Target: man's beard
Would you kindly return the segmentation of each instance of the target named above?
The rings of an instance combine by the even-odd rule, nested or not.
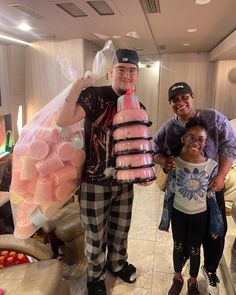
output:
[[[118,88],[117,92],[119,96],[124,95],[127,91],[127,89],[122,88]]]

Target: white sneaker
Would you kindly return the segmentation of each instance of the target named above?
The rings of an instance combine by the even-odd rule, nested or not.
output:
[[[219,285],[220,281],[216,274],[216,273],[207,272],[207,271],[203,265],[201,268],[203,274],[206,281],[207,286],[207,290],[209,294],[210,295],[219,295]]]

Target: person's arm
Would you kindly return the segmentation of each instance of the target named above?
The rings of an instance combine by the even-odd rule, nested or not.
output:
[[[156,134],[153,139],[154,145],[155,156],[154,157],[154,162],[162,167],[167,174],[175,169],[175,163],[172,156],[168,157],[167,153],[165,151],[165,143],[164,145],[166,138],[166,129],[165,124],[161,126],[161,127]]]
[[[160,154],[155,155],[154,158],[155,163],[156,163],[163,167],[164,172],[168,173],[174,170],[176,166],[175,165],[174,157],[172,156],[168,157],[164,154],[158,153]]]
[[[217,175],[213,178],[210,184],[210,186],[215,192],[220,190],[224,188],[225,177],[229,171],[231,166],[233,162],[236,158],[236,135],[230,123],[226,117],[222,114],[218,112],[216,112],[217,118],[217,123],[218,137],[219,141],[218,143],[219,147],[218,151],[219,159],[218,167],[218,171]]]
[[[218,172],[213,178],[210,183],[209,186],[212,190],[216,192],[221,190],[224,188],[224,184],[226,176],[229,171],[232,164],[232,161],[231,161],[223,156],[224,155],[219,155],[219,159]]]
[[[216,199],[215,192],[210,186],[208,186],[207,191],[207,205],[209,209],[210,215],[209,227],[211,235],[213,239],[217,239],[218,237],[223,235],[224,229],[224,224],[220,210]],[[216,177],[217,177],[218,170],[217,165],[213,168],[213,170],[209,178],[210,183]]]
[[[65,100],[65,101],[56,121],[56,124],[61,127],[66,127],[70,125],[72,125],[85,118],[86,114],[83,108],[83,107],[76,103],[81,92],[84,88],[86,88],[91,85],[92,79],[91,77],[86,77],[88,78],[84,78],[80,79],[73,83],[72,87],[68,95]]]

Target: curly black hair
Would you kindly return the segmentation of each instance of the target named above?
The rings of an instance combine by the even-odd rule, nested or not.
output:
[[[203,129],[207,132],[208,132],[207,124],[205,120],[199,117],[193,117],[186,123],[185,127],[186,129],[187,130],[194,127],[199,127]]]

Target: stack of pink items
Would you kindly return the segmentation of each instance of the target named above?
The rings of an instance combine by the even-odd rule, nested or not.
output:
[[[147,182],[151,183],[155,178],[153,155],[153,153],[150,142],[151,137],[149,127],[153,123],[148,119],[148,115],[145,110],[140,108],[138,97],[132,94],[132,90],[128,90],[126,94],[118,98],[117,105],[117,112],[113,119],[115,147],[117,176],[117,180],[122,183],[140,183]]]
[[[77,127],[58,128],[55,124],[49,127],[45,127],[29,128],[29,126],[24,127],[20,137],[13,151],[13,169],[11,186],[10,190],[11,194],[11,202],[15,227],[14,235],[18,238],[27,238],[33,235],[37,229],[50,219],[55,212],[72,196],[80,184],[85,158],[85,153],[83,149],[83,138],[80,131],[81,123]]]

